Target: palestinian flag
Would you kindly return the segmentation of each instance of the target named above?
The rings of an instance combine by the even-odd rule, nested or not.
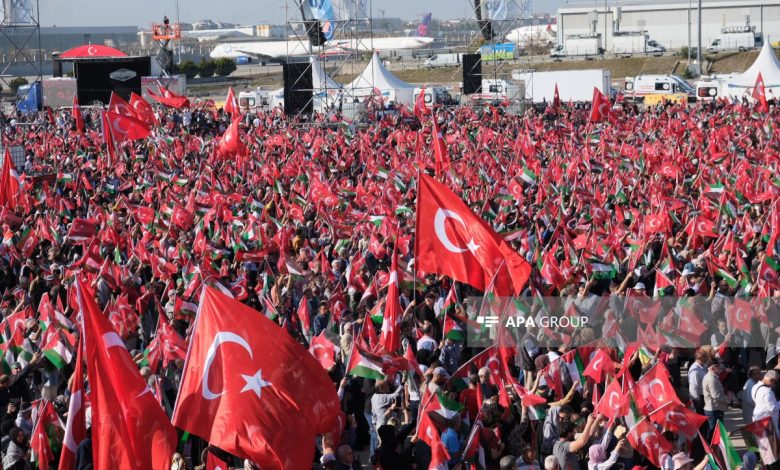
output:
[[[521,174],[520,173],[520,178],[527,183],[533,185],[537,184],[538,177],[530,168],[524,167]]]
[[[69,343],[61,332],[54,333],[56,334],[51,335],[48,341],[42,348],[42,353],[53,365],[59,369],[61,369],[70,363],[73,358],[73,346]]]
[[[385,374],[383,372],[382,364],[378,362],[374,361],[363,354],[355,344],[353,347],[347,367],[347,374],[374,380],[380,380],[385,378]]]
[[[759,267],[759,279],[770,283],[778,281],[778,273],[780,270],[780,264],[771,256],[764,256],[764,257]]]
[[[568,352],[561,357],[565,364],[573,383],[577,385],[578,390],[586,385],[586,379],[583,374],[585,367],[578,350],[576,349]]]
[[[722,183],[718,182],[719,183],[715,183],[708,185],[704,192],[706,193],[704,194],[720,194],[724,192],[724,186]]]
[[[726,467],[721,470],[735,470],[742,465],[741,459],[734,446],[722,421],[718,421],[715,431],[712,438],[712,446],[720,449],[720,453]]]
[[[709,262],[709,268],[712,274],[721,277],[730,287],[735,288],[738,286],[738,280],[725,268],[713,260]]]
[[[465,341],[465,332],[453,318],[450,314],[445,314],[445,317],[443,329],[444,336],[452,340],[461,342]]]
[[[455,306],[458,302],[454,286],[454,284],[450,289],[445,299],[441,309],[439,313],[439,317],[449,314],[453,313]]]

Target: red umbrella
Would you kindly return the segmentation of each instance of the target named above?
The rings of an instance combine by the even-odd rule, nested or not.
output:
[[[127,57],[127,54],[117,49],[111,47],[100,45],[92,45],[89,44],[80,46],[69,49],[58,56],[62,59],[86,58],[101,57]]]

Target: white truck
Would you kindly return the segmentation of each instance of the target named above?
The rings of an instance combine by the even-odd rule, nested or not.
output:
[[[462,61],[463,53],[443,53],[441,54],[435,54],[429,58],[425,60],[424,65],[429,68],[440,67],[454,67],[460,65]]]
[[[731,94],[729,93],[728,84],[741,74],[733,73],[732,74],[722,75],[714,75],[707,77],[703,77],[695,83],[696,97],[698,101],[709,102],[721,98],[730,98]]]
[[[625,95],[628,100],[641,101],[647,101],[648,99],[653,102],[657,99],[666,99],[670,101],[681,101],[685,102],[696,101],[695,89],[687,82],[679,76],[666,74],[668,75],[642,75],[634,77],[626,77],[625,82]]]
[[[638,54],[647,54],[657,56],[661,56],[667,49],[652,39],[644,32],[615,32],[612,37],[611,52],[618,56],[630,56]]]
[[[447,106],[455,104],[457,103],[446,88],[442,86],[432,86],[428,87],[424,87],[425,93],[423,99],[426,108],[431,109],[436,106]],[[416,103],[423,90],[423,88],[419,87],[414,89],[413,102]]]
[[[707,49],[707,52],[714,53],[722,51],[745,51],[762,47],[762,34],[755,31],[755,26],[750,25],[737,27],[725,27],[721,29],[721,33],[715,38]]]
[[[254,90],[239,92],[238,101],[240,109],[245,112],[248,111],[252,112],[268,108],[271,104],[271,92],[268,91],[261,88],[257,88]]]
[[[560,44],[551,50],[550,57],[559,59],[565,57],[579,56],[592,57],[604,54],[602,39],[600,34],[595,35],[575,35],[567,36],[562,44]]]
[[[519,101],[524,99],[523,83],[516,80],[494,79],[482,79],[482,92],[471,95],[471,99],[472,103],[486,102],[491,103],[499,103],[505,101]]]
[[[553,103],[557,84],[560,101],[564,103],[571,102],[592,102],[594,87],[607,96],[611,96],[611,72],[606,69],[590,69],[584,70],[550,71],[516,70],[512,72],[512,78],[525,84],[525,99],[535,103]]]

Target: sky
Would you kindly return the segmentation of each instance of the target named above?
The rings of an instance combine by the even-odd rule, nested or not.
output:
[[[176,16],[176,0],[41,0],[40,22],[44,26],[58,25],[63,26],[127,26],[134,25],[147,27],[151,22],[159,22],[166,13],[173,22]],[[286,22],[285,5],[289,7],[292,16],[292,0],[178,0],[180,22],[192,22],[203,19],[208,19],[243,24],[260,24],[265,23],[282,24]],[[411,19],[431,11],[434,17],[443,19],[464,17],[472,0],[373,0],[371,3],[375,18],[381,16],[380,9],[385,11],[386,17],[400,17],[406,19]],[[533,11],[553,13],[566,0],[533,0]],[[472,10],[468,16],[474,15]]]

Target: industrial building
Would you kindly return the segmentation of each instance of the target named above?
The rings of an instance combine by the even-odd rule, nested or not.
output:
[[[604,40],[604,49],[609,50],[614,31],[647,31],[648,35],[669,50],[678,49],[688,45],[690,33],[691,46],[696,47],[698,32],[698,0],[652,0],[648,1],[632,0],[606,0],[586,3],[570,3],[559,8],[557,15],[558,40],[562,41],[566,36],[592,33],[601,35]],[[706,48],[725,27],[739,27],[748,24],[763,34],[764,40],[780,41],[780,0],[703,0],[702,5],[702,48]]]

